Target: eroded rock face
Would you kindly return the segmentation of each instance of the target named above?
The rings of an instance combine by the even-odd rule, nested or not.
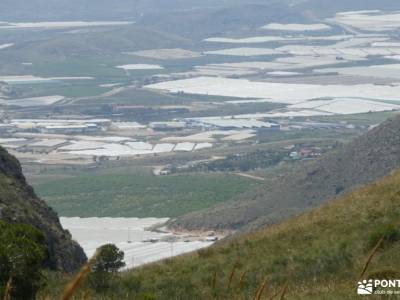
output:
[[[37,197],[32,188],[27,184],[20,165],[17,159],[0,147],[0,219],[8,222],[28,224],[40,230],[45,235],[48,249],[48,257],[46,261],[46,267],[55,270],[70,272],[74,271],[80,267],[87,259],[83,249],[76,242],[72,240],[70,233],[62,228],[57,214],[42,200]]]

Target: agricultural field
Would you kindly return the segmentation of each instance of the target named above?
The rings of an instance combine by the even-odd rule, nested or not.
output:
[[[202,56],[201,53],[183,49],[177,48],[173,49],[155,49],[145,50],[133,52],[127,52],[127,54],[136,56],[150,59],[163,60],[189,59],[196,58]]]
[[[64,97],[63,96],[53,95],[55,96],[39,97],[27,98],[19,99],[15,99],[7,101],[3,100],[0,101],[1,104],[6,105],[24,107],[38,106],[49,105],[53,104],[64,99]]]
[[[327,30],[331,29],[331,27],[325,24],[287,24],[275,23],[272,23],[265,25],[261,28],[267,30],[289,31],[316,31]]]
[[[125,70],[125,71],[130,70],[158,70],[163,69],[163,67],[159,65],[143,64],[127,64],[129,65],[125,65],[117,66],[117,68]]]
[[[126,169],[117,168],[96,172],[82,173],[58,180],[52,180],[47,177],[42,177],[43,181],[35,179],[34,186],[39,195],[62,216],[99,217],[151,217],[172,218],[186,213],[203,209],[228,200],[238,194],[255,187],[260,183],[254,180],[233,175],[219,174],[210,175],[194,174],[190,175],[156,176],[147,171],[139,171],[133,167]]]
[[[74,27],[81,28],[88,27],[111,26],[118,26],[134,24],[131,22],[106,22],[102,21],[96,22],[84,22],[70,21],[68,22],[48,22],[14,23],[9,23],[5,22],[0,24],[0,29],[33,29],[37,28],[46,29],[55,29],[76,28]]]
[[[375,32],[382,32],[396,30],[400,27],[400,23],[399,18],[400,14],[396,12],[389,13],[385,13],[378,10],[373,10],[369,11],[353,11],[337,13],[333,20],[339,23],[347,25],[363,30]]]
[[[226,49],[206,52],[206,54],[214,55],[218,55],[239,56],[248,56],[253,57],[251,56],[256,56],[273,55],[278,53],[274,51],[274,50],[266,48],[234,48],[230,49]]]
[[[199,78],[160,83],[147,86],[150,89],[166,90],[172,93],[180,93],[216,95],[217,96],[267,99],[271,102],[294,104],[316,99],[331,98],[357,98],[361,93],[364,99],[389,100],[399,101],[398,96],[400,90],[398,86],[375,86],[366,84],[353,86],[320,85],[272,83],[250,81],[242,79],[212,78],[214,77],[199,77]],[[345,107],[344,110],[336,112],[344,114],[364,113],[364,110],[357,111],[346,111]],[[381,110],[394,110],[399,108],[395,106],[387,107],[382,103]],[[376,106],[371,108],[372,112],[380,106],[379,102],[375,102]],[[330,115],[329,111],[323,113]]]

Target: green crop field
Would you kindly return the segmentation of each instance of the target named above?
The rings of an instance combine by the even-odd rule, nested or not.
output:
[[[168,176],[155,176],[148,172],[133,172],[124,170],[126,172],[101,172],[93,174],[86,174],[35,184],[35,191],[44,199],[62,216],[74,216],[89,217],[93,216],[128,217],[173,217],[194,211],[204,209],[218,203],[230,200],[234,196],[249,189],[254,188],[259,182],[233,175],[214,174],[210,175],[203,174]]]

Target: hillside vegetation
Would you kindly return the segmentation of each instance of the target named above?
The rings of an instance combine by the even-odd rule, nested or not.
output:
[[[179,257],[154,264],[123,274],[115,281],[110,289],[102,293],[101,299],[267,299],[279,293],[274,299],[281,299],[281,293],[286,289],[284,299],[360,299],[356,294],[356,285],[368,259],[372,257],[363,278],[400,278],[400,170],[384,179],[334,200],[316,209],[282,223],[257,232],[225,241],[196,253]],[[377,251],[371,257],[371,253],[383,236],[384,238]],[[257,289],[264,285],[264,291],[256,297]],[[95,299],[101,297],[92,291],[88,292]]]
[[[190,229],[213,229],[218,228],[223,229],[227,228],[232,229],[251,230],[280,221],[290,216],[300,213],[309,208],[314,207],[334,197],[350,191],[358,186],[368,184],[388,174],[393,170],[400,167],[400,116],[388,120],[365,134],[314,161],[308,163],[295,168],[287,174],[277,177],[273,182],[269,182],[237,197],[233,201],[216,206],[200,213],[196,212],[183,217],[172,223],[170,227]]]

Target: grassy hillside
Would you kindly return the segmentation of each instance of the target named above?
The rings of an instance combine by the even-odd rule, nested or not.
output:
[[[197,175],[155,176],[148,171],[138,170],[134,168],[127,169],[95,172],[47,182],[40,184],[35,184],[35,189],[41,197],[62,216],[99,217],[103,216],[144,217],[175,217],[190,212],[207,208],[221,202],[227,201],[237,194],[256,187],[260,182],[254,180],[232,175],[217,174],[213,175]]]
[[[259,284],[266,278],[268,285],[266,294],[272,295],[288,281],[289,287],[287,299],[322,299],[322,294],[328,299],[355,299],[355,286],[369,253],[380,237],[386,234],[387,239],[372,261],[368,273],[373,277],[378,276],[371,274],[397,272],[397,279],[400,275],[400,171],[377,183],[356,191],[310,212],[274,227],[204,250],[192,255],[148,267],[133,273],[143,279],[143,289],[152,291],[161,299],[194,299],[198,298],[209,299],[214,295],[227,299],[237,296],[247,299],[251,297]],[[229,276],[236,262],[237,268],[232,280],[231,289],[227,288]],[[210,284],[214,272],[217,272],[216,289]],[[245,271],[249,272],[244,277],[241,288],[238,288],[238,280]]]
[[[281,293],[287,283],[286,299],[360,299],[356,294],[356,285],[368,258],[379,240],[384,236],[384,241],[374,254],[365,274],[365,278],[383,278],[396,279],[400,277],[400,170],[374,184],[355,191],[309,212],[278,225],[273,226],[258,232],[229,240],[199,252],[147,266],[124,274],[114,282],[111,288],[102,294],[102,299],[253,299],[258,288],[265,282],[265,288],[259,299],[269,299],[277,293]],[[90,291],[94,299],[100,297]],[[274,299],[284,299],[278,296]]]

